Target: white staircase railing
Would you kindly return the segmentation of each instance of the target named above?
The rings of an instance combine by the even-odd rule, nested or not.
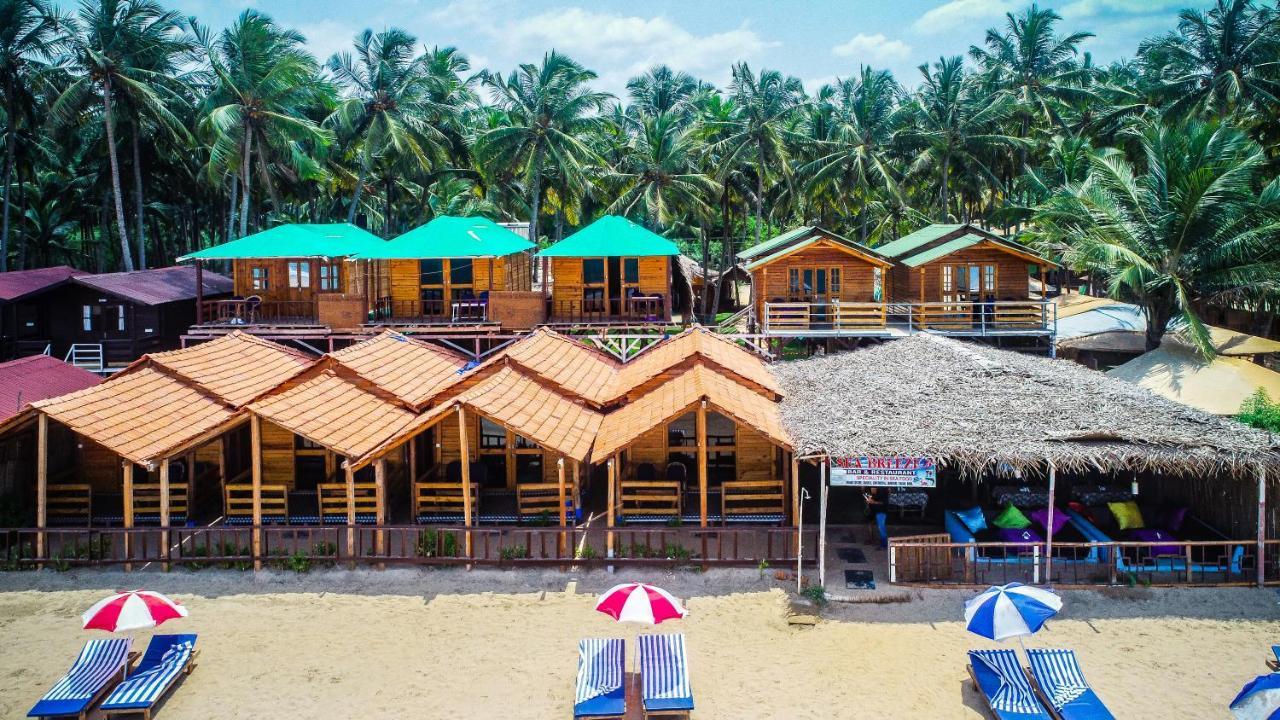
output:
[[[103,373],[105,369],[104,353],[102,344],[93,344],[84,343],[72,345],[64,359],[64,361],[74,366],[96,373]]]

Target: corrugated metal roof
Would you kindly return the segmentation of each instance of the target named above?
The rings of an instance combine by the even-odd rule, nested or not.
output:
[[[896,258],[939,239],[962,228],[964,224],[931,224],[894,241],[875,247],[875,251],[888,258]]]
[[[191,267],[174,266],[138,271],[75,276],[72,281],[78,284],[135,302],[150,305],[158,305],[166,303],[194,299],[196,295],[195,269]],[[219,274],[205,271],[202,275],[203,292],[206,297],[233,293],[233,280]]]
[[[740,251],[737,256],[740,261],[748,260],[768,252],[811,234],[816,228],[809,226],[802,226],[783,233],[773,238],[763,241],[758,244]]]
[[[977,245],[987,239],[982,236],[973,234],[966,234],[914,255],[901,258],[899,262],[909,267],[915,267],[932,261],[954,252]]]
[[[652,232],[625,218],[609,215],[600,218],[584,228],[539,253],[538,257],[622,257],[679,256],[679,249],[675,243]]]
[[[759,257],[744,266],[744,270],[751,271],[815,245],[825,242],[843,250],[850,254],[864,258],[869,262],[886,267],[892,266],[892,262],[880,256],[873,250],[858,243],[818,228],[813,236],[779,247],[774,251]]]
[[[116,376],[101,384],[84,390],[37,402],[33,406],[69,428],[133,462],[148,465],[232,420],[234,412],[229,407],[215,398],[159,369],[142,368],[136,371]]]
[[[314,362],[314,358],[304,353],[237,330],[223,336],[178,350],[148,354],[122,372],[131,372],[150,363],[164,367],[212,393],[234,407],[240,407],[296,375]]]
[[[57,266],[52,267],[0,273],[0,301],[12,301],[62,283],[74,276],[84,272],[68,266]]]
[[[315,257],[326,258],[349,257],[363,252],[374,251],[384,243],[380,238],[354,225],[343,223],[327,224],[286,224],[184,256],[178,260]]]
[[[0,363],[0,423],[8,420],[30,403],[85,389],[99,384],[103,381],[98,375],[46,355],[37,355]]]
[[[459,373],[468,363],[462,356],[435,345],[413,339],[391,331],[385,331],[379,335],[330,354],[330,358],[411,406],[421,407],[459,378]]]
[[[476,258],[501,257],[535,248],[534,243],[485,217],[473,217],[440,216],[373,249],[354,255],[352,259]]]

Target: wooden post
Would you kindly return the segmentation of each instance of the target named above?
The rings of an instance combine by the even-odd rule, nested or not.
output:
[[[261,506],[262,474],[261,418],[256,415],[250,415],[251,435],[251,466],[252,488],[252,510],[253,528],[251,534],[251,550],[253,558],[254,570],[259,572],[262,568],[262,510]]]
[[[790,474],[790,483],[792,499],[791,510],[791,524],[798,526],[800,522],[801,503],[800,505],[799,461],[794,452],[791,453]]]
[[[1041,300],[1043,301],[1048,300],[1048,292],[1046,282],[1045,269],[1045,265],[1038,265],[1038,274],[1041,287]]]
[[[38,558],[43,558],[46,553],[46,535],[44,530],[47,526],[48,466],[48,415],[40,411],[37,422],[37,456],[36,460],[37,488],[37,510],[36,523],[38,531],[36,553]]]
[[[356,521],[355,510],[355,488],[354,471],[348,462],[345,471],[345,476],[347,507],[347,521],[346,544],[350,567],[354,569],[356,565],[355,559],[356,549],[355,525]]]
[[[566,526],[566,511],[565,502],[566,498],[565,477],[565,467],[563,455],[557,459],[557,475],[559,506],[559,524],[562,530],[559,534],[559,551],[562,556],[565,551],[565,544],[566,538],[563,530]]]
[[[614,533],[615,521],[617,466],[619,456],[616,454],[607,461],[607,481],[608,485],[607,496],[607,523],[606,558],[613,559],[615,551],[615,537]],[[612,572],[612,564],[608,568]]]
[[[491,293],[494,288],[494,259],[492,256],[488,258],[488,289]]]
[[[1258,512],[1257,517],[1258,521],[1257,534],[1257,560],[1256,565],[1257,583],[1260,588],[1265,585],[1265,558],[1266,536],[1266,475],[1265,466],[1260,464],[1258,468]],[[1187,569],[1190,575],[1190,568]]]
[[[161,526],[160,539],[161,546],[160,553],[163,559],[162,568],[165,572],[169,570],[169,550],[170,534],[168,530],[170,523],[170,505],[169,501],[170,479],[170,461],[168,457],[161,461],[159,469],[160,517],[159,521]]]
[[[674,303],[673,288],[673,279],[674,267],[673,256],[666,256],[667,268],[667,293],[664,304],[664,314],[665,320],[669,323],[672,318],[672,307]],[[690,318],[684,318],[684,324],[690,324]],[[692,297],[691,299],[691,309],[692,307]],[[703,281],[706,282],[706,277]]]
[[[409,439],[408,446],[409,478],[411,494],[413,490],[412,484],[418,480],[417,457],[417,453],[416,449],[418,437],[414,436]]]
[[[699,404],[696,417],[696,430],[699,500],[700,527],[706,527],[708,523],[708,501],[707,492],[708,488],[707,467],[706,409],[706,401],[702,400]]]
[[[203,265],[202,260],[198,259],[195,262],[195,279],[196,305],[195,312],[196,324],[199,325],[203,323]]]
[[[826,533],[828,502],[828,480],[830,459],[828,457],[823,459],[820,465],[820,516],[818,556],[819,568],[819,585],[825,589],[825,565]]]
[[[227,479],[227,462],[226,453],[227,449],[225,435],[218,438],[218,466],[219,486],[220,492],[225,499]],[[227,511],[224,506],[224,513]]]
[[[1048,466],[1049,492],[1046,528],[1046,585],[1053,586],[1053,545],[1056,484],[1056,465],[1050,460]],[[1190,567],[1187,572],[1190,574]]]
[[[575,522],[577,513],[580,509],[581,497],[581,485],[579,473],[580,463],[576,460],[572,460],[570,468],[570,488],[572,492],[572,505],[575,509]]]
[[[470,487],[471,483],[468,435],[465,410],[462,405],[458,405],[457,412],[461,458],[461,478],[463,498],[464,518],[464,526],[466,527],[464,547],[466,557],[472,557],[472,536],[470,530],[473,520]]]
[[[124,531],[124,551],[126,560],[132,557],[132,533],[128,532],[134,527],[134,464],[128,460],[122,460],[123,523]],[[132,563],[126,562],[125,571],[132,571]]]
[[[375,485],[376,521],[378,528],[375,535],[375,551],[381,560],[385,549],[385,532],[382,528],[386,523],[386,462],[384,458],[379,458],[374,463]],[[379,569],[385,567],[380,561]]]

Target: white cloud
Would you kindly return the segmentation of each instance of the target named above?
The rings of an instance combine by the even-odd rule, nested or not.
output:
[[[352,52],[354,36],[362,30],[363,26],[358,28],[343,24],[330,19],[326,19],[315,23],[303,24],[298,27],[298,31],[302,33],[306,40],[307,47],[321,65],[325,65],[334,53],[345,51]]]
[[[870,35],[859,33],[848,41],[832,47],[832,54],[841,57],[851,57],[880,64],[904,61],[911,56],[912,47],[903,41],[895,39],[891,40],[881,33]]]
[[[920,33],[931,35],[951,32],[977,24],[998,22],[1007,12],[1015,11],[1021,3],[1010,0],[949,0],[949,2],[927,11],[913,23],[912,27]]]
[[[1106,12],[1125,14],[1139,14],[1159,12],[1181,8],[1188,4],[1186,0],[1076,0],[1060,8],[1059,13],[1066,19],[1076,19],[1093,17]]]

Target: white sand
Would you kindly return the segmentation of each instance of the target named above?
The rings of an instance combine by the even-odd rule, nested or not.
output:
[[[204,572],[197,574],[6,574],[0,583],[0,717],[20,717],[65,668],[88,636],[78,628],[77,615],[112,587],[146,585],[172,594],[190,606],[191,618],[167,624],[163,631],[200,633],[200,665],[159,711],[159,719],[298,717],[321,718],[570,718],[577,640],[589,636],[635,637],[641,628],[619,625],[592,611],[592,593],[620,578],[597,573],[580,578],[578,596],[537,590],[537,586],[563,588],[568,576],[553,573],[449,572],[328,573],[254,580],[247,574]],[[687,595],[691,618],[659,629],[687,633],[698,718],[985,718],[965,676],[965,649],[994,645],[966,633],[958,618],[966,591],[908,593],[911,602],[887,605],[839,605],[816,628],[798,629],[786,624],[788,596],[751,570],[731,575],[681,574],[665,578],[668,586]],[[1246,680],[1266,670],[1263,662],[1270,642],[1280,640],[1280,613],[1272,590],[1207,590],[1067,593],[1065,614],[1028,644],[1076,648],[1093,685],[1120,718],[1227,718],[1226,703]],[[699,588],[714,584],[736,586],[741,592],[717,596]],[[499,595],[476,591],[485,586],[503,590]]]

